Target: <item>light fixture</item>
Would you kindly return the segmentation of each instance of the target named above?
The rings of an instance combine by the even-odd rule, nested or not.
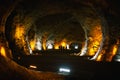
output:
[[[33,65],[29,65],[29,69],[37,69],[37,66]]]
[[[69,75],[71,71],[69,68],[64,67],[60,67],[59,70],[58,74],[67,75]]]
[[[46,47],[49,49],[53,49],[53,45],[51,44],[50,44]]]
[[[68,72],[69,74],[70,70],[71,69],[65,68],[61,68],[60,67],[59,72]]]
[[[76,46],[73,48],[78,49],[78,45],[74,45]]]

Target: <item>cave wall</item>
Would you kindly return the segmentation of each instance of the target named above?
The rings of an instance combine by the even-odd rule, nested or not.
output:
[[[108,2],[101,0],[100,2],[99,0],[93,1],[92,0],[88,1],[87,0],[83,1],[76,0],[74,1],[70,0],[69,2],[67,1],[59,1],[61,2],[45,0],[46,1],[39,1],[39,3],[36,1],[37,2],[27,1],[28,0],[21,2],[17,5],[18,1],[12,1],[14,2],[6,1],[2,1],[7,5],[1,5],[1,21],[0,31],[1,33],[1,45],[3,45],[7,47],[4,49],[9,49],[9,45],[7,45],[8,43],[13,41],[13,43],[16,47],[19,46],[18,49],[21,50],[21,53],[25,53],[29,54],[28,48],[27,48],[26,44],[27,44],[25,40],[26,40],[26,35],[30,28],[34,26],[37,19],[45,16],[50,15],[61,13],[68,13],[72,15],[79,23],[86,32],[87,30],[87,38],[89,38],[89,43],[88,50],[89,48],[91,45],[95,43],[94,40],[97,39],[99,43],[98,46],[99,46],[101,40],[101,36],[107,36],[104,41],[106,43],[107,40],[107,44],[105,44],[105,51],[108,55],[109,54],[109,50],[108,52],[110,46],[107,45],[109,44],[108,39],[110,40],[110,41],[118,38],[119,34],[116,33],[119,29],[118,28],[119,24],[117,22],[117,24],[113,22],[114,23],[111,23],[113,18],[117,21],[118,13],[113,10],[115,8],[109,8],[109,3],[106,3]],[[10,37],[7,37],[8,42],[7,42],[4,34],[5,34],[5,28],[6,22],[9,17],[11,17],[13,22],[11,22],[11,25],[7,25],[6,27],[10,26],[13,31],[11,32],[13,33],[6,33],[6,34],[10,34]],[[21,35],[19,35],[20,40],[16,40],[14,41],[16,27],[14,26],[19,26],[23,32],[19,32],[23,34]],[[106,19],[108,25],[103,25],[107,23],[105,21],[100,21]],[[84,43],[85,38],[83,34],[83,39],[84,40],[80,41]],[[115,30],[114,32],[113,25],[117,30],[117,31]],[[99,36],[95,36],[97,32]],[[34,6],[32,5],[37,4],[38,4],[38,5]],[[89,49],[88,52],[88,56],[90,51]],[[104,18],[100,18],[101,15]],[[112,17],[111,19],[110,17],[111,15]],[[109,9],[109,11],[106,10]],[[112,33],[114,33],[116,34],[112,34]],[[11,39],[11,40],[8,39],[12,38]],[[14,43],[17,42],[17,44]],[[6,50],[4,51],[9,51],[7,50]],[[94,55],[94,54],[95,53],[91,54]],[[8,24],[10,23],[9,21]],[[110,18],[110,20],[108,19]],[[109,32],[109,36],[108,34]],[[112,36],[112,40],[111,38]],[[115,42],[114,44],[116,44]],[[5,13],[7,14],[4,14]],[[116,37],[113,37],[114,36]]]
[[[82,27],[78,28],[80,31],[76,34],[80,35],[80,39],[78,39],[82,44],[85,40],[85,37],[84,28],[92,39],[93,38],[91,33],[93,30],[97,30],[99,32],[98,35],[100,35],[101,34],[99,18],[95,12],[96,11],[92,11],[91,7],[84,5],[81,2],[82,6],[75,3],[71,6],[72,2],[52,2],[50,3],[42,2],[42,4],[39,2],[42,5],[38,5],[33,8],[33,6],[31,9],[31,5],[37,4],[36,2],[31,4],[30,0],[28,5],[27,3],[29,2],[21,2],[16,8],[13,12],[16,12],[16,15],[15,15],[13,20],[9,20],[14,22],[10,25],[8,26],[12,26],[14,27],[16,25],[21,26],[21,29],[23,26],[25,30],[23,30],[23,31],[27,32],[23,34],[24,39],[20,38],[22,40],[18,40],[18,45],[21,46],[25,46],[25,43],[21,41],[25,41],[26,34],[31,26],[35,28],[37,27],[36,31],[37,33],[41,31],[41,34],[43,34],[49,30],[51,30],[54,28],[57,26],[58,26],[57,29],[62,30],[57,33],[59,33],[66,32],[64,31],[63,31],[68,23],[66,23],[66,26],[64,22],[59,22],[61,21],[55,22],[57,23],[52,25],[55,27],[51,27],[53,28],[51,29],[50,28],[49,20],[45,22],[47,23],[44,22],[46,20],[43,18],[53,15],[61,14],[64,15],[71,15],[70,18],[72,22],[73,21],[79,24],[80,25],[77,25]],[[71,22],[70,22],[68,26],[74,25],[72,26],[78,26],[76,25],[72,24],[70,25]],[[68,34],[70,31],[65,35],[69,35],[74,36],[74,34]],[[68,37],[63,34],[61,34],[61,37]],[[15,31],[12,32],[13,38],[14,38]],[[69,41],[70,39],[72,40],[75,38],[73,37],[72,39],[70,36]],[[59,34],[58,38],[60,39]],[[45,26],[49,26],[49,28],[47,27]],[[79,31],[76,31],[73,33],[77,32]],[[99,41],[100,43],[100,39],[99,37]],[[91,40],[90,45],[92,42]],[[97,27],[96,28],[96,29],[93,28]],[[76,4],[77,6],[74,5]],[[11,14],[12,15],[15,13]],[[96,22],[93,21],[95,20]],[[27,8],[26,6],[27,4]],[[62,28],[63,26],[63,30]],[[14,29],[13,27],[12,29]],[[77,37],[79,37],[78,35]],[[77,39],[76,37],[75,39]],[[63,4],[64,3],[66,4]],[[57,4],[59,5],[56,5]],[[65,19],[65,16],[64,17]],[[53,21],[53,18],[52,19]],[[42,22],[43,21],[43,24]],[[69,30],[69,27],[68,28]],[[39,29],[41,30],[38,30]]]

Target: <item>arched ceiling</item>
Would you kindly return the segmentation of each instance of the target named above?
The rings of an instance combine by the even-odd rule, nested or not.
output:
[[[71,0],[59,0],[61,1],[55,0],[43,0],[45,1],[39,0],[35,1],[31,0],[21,0],[15,7],[13,11],[12,11],[7,19],[6,26],[5,31],[6,29],[6,36],[8,41],[14,43],[14,42],[15,36],[17,36],[17,34],[15,34],[17,26],[18,27],[20,27],[20,32],[16,31],[19,33],[22,33],[22,35],[19,35],[19,38],[21,38],[21,40],[15,40],[15,42],[18,42],[18,44],[16,44],[21,46],[20,49],[24,49],[25,47],[22,46],[26,45],[25,41],[24,41],[26,36],[28,35],[31,40],[33,39],[35,34],[37,34],[38,37],[42,36],[40,35],[47,36],[47,39],[56,39],[59,41],[63,39],[65,39],[70,42],[71,41],[77,41],[84,44],[86,32],[84,31],[87,31],[87,37],[90,38],[91,42],[88,44],[93,44],[94,40],[96,40],[99,42],[100,42],[102,34],[107,34],[111,39],[115,39],[119,37],[120,34],[118,33],[120,29],[119,26],[119,13],[120,13],[118,8],[117,8],[119,5],[116,0],[112,1],[112,0]],[[9,5],[16,1],[12,0],[14,1],[6,1],[1,1],[1,3],[7,4],[5,5],[0,5],[1,6],[10,6],[12,5]],[[107,27],[106,27],[102,24],[100,16],[103,16],[105,20],[106,18],[107,23]],[[1,15],[3,15],[7,9],[7,7],[1,7]],[[23,40],[21,36],[22,36],[24,35]],[[101,28],[102,25],[104,28]],[[32,28],[32,32],[30,31]],[[23,33],[22,31],[23,29]]]

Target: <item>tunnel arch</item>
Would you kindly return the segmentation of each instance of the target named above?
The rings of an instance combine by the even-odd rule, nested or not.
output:
[[[6,25],[6,30],[8,30],[8,31],[6,31],[6,35],[10,35],[8,36],[9,37],[8,40],[11,39],[10,41],[11,41],[12,44],[11,45],[13,45],[14,44],[15,46],[14,39],[13,38],[14,36],[10,36],[15,34],[15,27],[12,27],[12,29],[14,30],[13,34],[11,31],[9,31],[10,30],[10,26],[12,26],[10,24],[8,26]],[[35,28],[33,25],[35,24],[31,25],[30,28],[27,29],[26,33],[25,33],[26,38],[23,39],[27,39],[28,37],[27,36],[28,34],[29,29],[31,29],[31,28]],[[81,31],[83,31],[82,33],[83,33],[83,34],[81,34],[82,38],[81,41],[84,41],[84,33],[83,33],[85,31],[81,30],[82,28],[81,28],[81,25],[77,22],[77,24],[79,24],[80,28]],[[8,24],[9,22],[12,21],[13,18],[8,18]],[[51,15],[59,14],[58,13],[55,13]],[[51,14],[46,16],[50,16]],[[10,16],[10,17],[14,17],[14,16]],[[60,15],[61,13],[59,13]],[[70,21],[70,20],[67,20]],[[39,29],[37,28],[37,29]],[[10,38],[10,37],[12,37]],[[14,13],[13,13],[14,14]],[[63,13],[62,13],[63,14]],[[66,13],[65,13],[66,14]],[[12,24],[12,23],[11,24]],[[57,24],[58,25],[58,24]],[[61,25],[61,24],[60,24]],[[31,26],[32,26],[32,27]],[[9,29],[8,29],[9,28]],[[13,40],[12,39],[13,39]],[[21,45],[22,45],[22,44]]]
[[[8,4],[10,5],[6,5],[8,6],[7,10],[6,8],[3,8],[3,13],[1,14],[0,23],[0,33],[1,37],[0,35],[1,42],[0,40],[0,46],[4,48],[5,52],[5,54],[6,56],[3,57],[8,57],[12,59],[12,55],[11,50],[10,50],[8,41],[6,40],[5,33],[5,25],[8,17],[14,9],[15,7],[19,2],[19,0],[17,1],[13,1],[15,2]],[[6,54],[6,53],[7,53],[8,54]]]
[[[67,12],[67,13],[71,13],[72,15],[76,16],[77,19],[79,20],[80,24],[85,22],[81,20],[81,18],[84,18],[85,15],[83,15],[84,14],[84,12],[81,13],[81,11],[75,12],[76,9],[74,10],[74,8],[73,9],[67,7],[70,7],[70,6],[65,7],[63,10],[60,8],[60,10],[56,10],[59,9],[58,7],[57,9],[54,9],[56,12],[52,11],[49,12],[48,11],[44,11],[42,13],[39,13],[39,15],[44,15],[44,16],[48,14],[59,13],[59,12]],[[83,27],[84,26],[84,24],[83,25],[82,27],[83,27],[84,30],[86,35],[86,38],[88,38],[88,36],[87,35],[90,35],[88,34],[89,32],[87,32],[87,28]],[[35,14],[36,12],[36,11],[32,13],[32,14]],[[105,29],[102,28],[103,30],[102,31],[105,31]],[[88,42],[88,40],[86,39],[86,42]],[[36,18],[38,15],[36,15]],[[85,54],[86,54],[86,51]],[[30,15],[31,16],[31,14]],[[86,44],[86,45],[88,45]],[[66,10],[67,9],[67,10]],[[47,12],[48,12],[48,13]],[[74,13],[75,12],[75,13]],[[29,15],[28,15],[29,16]],[[34,19],[34,18],[33,18]],[[101,18],[102,19],[102,18]],[[105,32],[104,32],[105,33]]]

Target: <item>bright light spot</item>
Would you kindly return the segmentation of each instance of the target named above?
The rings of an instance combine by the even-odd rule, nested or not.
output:
[[[53,49],[53,45],[51,44],[49,44],[47,48],[49,49]]]
[[[76,46],[73,48],[78,49],[78,45],[74,45]]]
[[[116,59],[114,60],[120,62],[120,59]]]
[[[69,45],[67,43],[67,49],[69,49]]]
[[[34,65],[30,65],[29,68],[36,69],[38,67]]]
[[[117,45],[116,44],[113,48],[112,55],[114,56],[116,53],[118,49]]]
[[[42,43],[43,50],[46,50],[46,39],[44,39],[43,38]]]
[[[42,47],[40,46],[42,46],[39,40],[36,42],[36,47],[38,50],[42,50]]]
[[[0,51],[1,55],[5,57],[6,55],[5,48],[3,47],[1,47]]]
[[[55,45],[55,49],[59,49],[59,45]]]
[[[33,51],[35,47],[35,40],[31,40],[33,41],[30,41],[30,46]]]
[[[61,68],[60,67],[59,72],[66,72],[70,73],[70,69],[66,68]]]
[[[81,51],[80,57],[81,56],[85,55],[86,51],[87,53],[87,48],[85,47],[83,47]]]
[[[110,52],[111,55],[107,58],[107,62],[108,60],[109,62],[113,60],[112,59],[117,52],[118,48],[118,46],[116,45],[114,45]]]
[[[49,41],[48,40],[46,44],[47,48],[48,49],[53,49],[53,47],[54,41],[50,40]]]
[[[62,47],[66,47],[66,43],[64,41],[61,43]]]
[[[32,54],[32,49],[30,49],[30,54]]]
[[[92,56],[96,53],[93,48],[90,48],[89,51],[89,55]]]
[[[97,61],[101,61],[102,55],[101,53],[97,58]]]

